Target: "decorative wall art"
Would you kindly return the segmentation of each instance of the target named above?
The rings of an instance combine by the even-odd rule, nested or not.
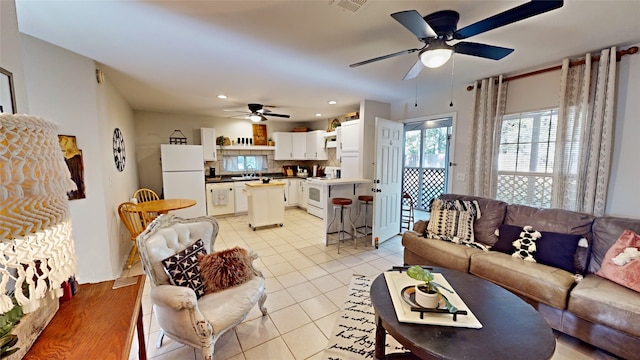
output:
[[[17,113],[15,102],[15,92],[14,90],[12,73],[0,67],[0,113],[7,113],[12,114]]]
[[[119,128],[115,128],[113,134],[113,148],[114,162],[117,169],[121,172],[124,170],[125,166],[126,156],[125,147],[125,143],[123,135]]]
[[[82,150],[78,149],[75,136],[67,135],[58,135],[59,143],[63,153],[64,158],[71,175],[71,180],[77,185],[77,190],[74,190],[67,192],[68,199],[71,200],[86,198],[84,179],[84,171]]]
[[[253,132],[253,145],[267,145],[267,130],[266,125],[262,124],[252,124]]]

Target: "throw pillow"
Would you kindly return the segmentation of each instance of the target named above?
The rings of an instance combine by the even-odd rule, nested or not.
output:
[[[505,224],[501,224],[495,233],[498,237],[498,241],[492,246],[490,250],[494,251],[498,251],[507,254],[513,254],[515,250],[513,242],[518,239],[523,229],[521,226],[517,226]]]
[[[635,248],[640,249],[640,235],[630,230],[625,230],[612,247],[608,250],[602,263],[602,266],[595,274],[638,292],[640,292],[640,257],[632,260],[621,266],[615,264],[612,259],[624,252],[626,248]]]
[[[474,236],[473,225],[476,219],[481,217],[480,209],[477,201],[465,201],[457,200],[451,201],[439,199],[435,199],[432,203],[430,220],[427,226],[426,235],[433,238],[450,241],[458,243],[474,243]]]
[[[193,289],[198,299],[205,294],[204,284],[197,267],[199,254],[206,254],[203,241],[200,239],[188,246],[183,250],[163,260],[162,263],[166,273],[168,274],[171,284],[179,286],[184,286]]]
[[[214,253],[198,256],[198,266],[205,285],[207,294],[223,290],[243,283],[253,278],[252,259],[251,255],[245,249],[238,247],[233,248]]]
[[[541,234],[530,226],[524,226],[518,238],[512,243],[515,249],[512,255],[513,257],[522,259],[526,261],[535,263],[536,262],[534,254],[536,253],[536,240],[540,238]]]
[[[541,237],[536,242],[536,249],[535,257],[538,262],[547,265],[562,269],[572,273],[576,272],[574,256],[576,252],[581,236],[579,235],[564,234],[551,232],[547,232],[541,231]]]

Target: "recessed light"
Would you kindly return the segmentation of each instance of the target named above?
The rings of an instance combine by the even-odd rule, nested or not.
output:
[[[315,116],[318,117],[322,116],[322,114],[320,113],[316,113]]]
[[[333,104],[337,104],[337,101],[333,100],[331,100],[327,102],[329,103],[327,104],[335,105]]]
[[[221,94],[217,96],[217,98],[222,99],[226,99],[227,97],[226,95],[222,94]]]

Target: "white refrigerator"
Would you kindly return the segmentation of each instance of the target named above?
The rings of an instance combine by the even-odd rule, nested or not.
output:
[[[206,215],[205,175],[204,170],[204,164],[202,147],[199,145],[177,145],[161,144],[161,154],[163,185],[163,193],[165,199],[178,198],[192,199],[196,201],[196,205],[188,208],[177,210],[170,212],[178,216],[188,218]]]

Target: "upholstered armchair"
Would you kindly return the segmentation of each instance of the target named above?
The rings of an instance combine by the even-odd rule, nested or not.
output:
[[[251,265],[254,275],[252,279],[246,282],[224,290],[204,295],[198,298],[194,290],[188,287],[171,285],[169,277],[164,269],[162,260],[179,253],[198,240],[202,240],[207,253],[212,252],[219,229],[217,219],[208,216],[185,219],[169,215],[162,215],[153,221],[143,233],[138,236],[137,241],[140,257],[151,286],[151,298],[156,318],[162,330],[157,345],[161,346],[164,334],[181,343],[201,349],[204,360],[212,360],[215,343],[225,332],[233,328],[244,320],[250,311],[257,303],[264,316],[268,313],[264,305],[266,299],[264,275]],[[252,259],[258,258],[256,254],[251,254]]]

